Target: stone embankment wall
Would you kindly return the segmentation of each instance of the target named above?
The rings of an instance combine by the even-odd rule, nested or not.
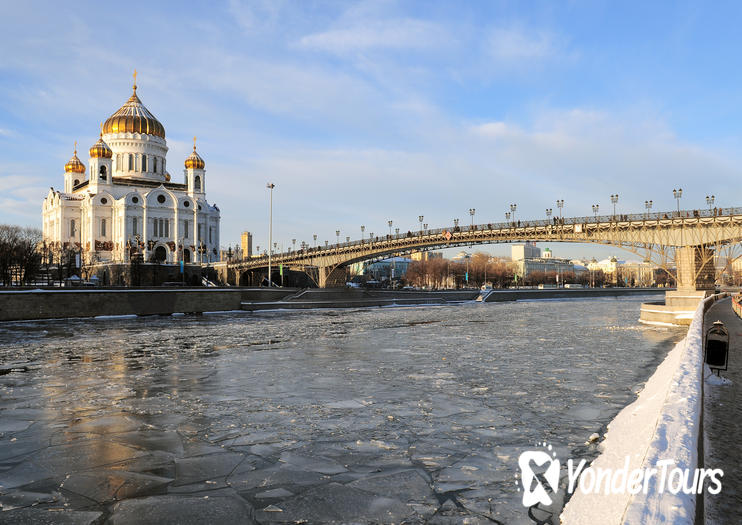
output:
[[[242,302],[247,297],[261,297],[267,300],[277,300],[288,294],[295,293],[296,289],[268,290],[223,289],[196,288],[192,289],[133,289],[109,290],[101,289],[4,291],[0,293],[0,321],[106,316],[117,315],[150,315],[180,313],[239,310]]]

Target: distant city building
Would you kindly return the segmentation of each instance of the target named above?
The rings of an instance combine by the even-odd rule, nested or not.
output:
[[[411,261],[427,261],[433,259],[443,259],[443,252],[422,251],[417,252],[413,252],[410,256]]]
[[[252,257],[252,249],[253,237],[251,233],[247,231],[243,231],[241,235],[241,240],[242,258],[248,258]]]
[[[534,272],[553,273],[560,274],[571,273],[575,272],[574,264],[568,260],[553,257],[553,253],[549,248],[545,248],[542,255],[540,248],[536,247],[534,243],[527,243],[520,245],[513,245],[511,248],[511,255],[516,268],[516,273],[523,279]]]
[[[402,277],[406,274],[408,267],[411,262],[410,258],[400,256],[376,262],[361,262],[355,263],[350,266],[350,276],[361,275],[365,275],[379,281],[390,279],[393,270],[395,279]]]
[[[541,250],[534,244],[536,243],[527,242],[524,244],[517,244],[511,246],[511,257],[513,261],[521,261],[526,259],[541,258]]]

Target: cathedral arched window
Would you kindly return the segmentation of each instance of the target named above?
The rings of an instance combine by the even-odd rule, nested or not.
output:
[[[194,185],[195,191],[200,192],[201,190],[201,180],[200,176],[196,176],[194,180]]]
[[[130,154],[128,156],[128,169],[129,171],[133,171],[134,167],[134,163],[133,156],[134,155]]]
[[[106,180],[107,170],[105,165],[101,165],[99,169],[100,179],[104,181]]]
[[[153,157],[153,172],[156,173],[158,172],[157,167],[158,169],[157,162],[157,157]]]
[[[146,155],[142,155],[142,172],[147,172],[147,157]]]
[[[78,185],[79,185],[79,180],[77,179],[75,179],[73,183],[73,188]]]

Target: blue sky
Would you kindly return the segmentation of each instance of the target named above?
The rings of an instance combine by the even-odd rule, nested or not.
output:
[[[618,192],[620,213],[642,212],[644,200],[653,199],[655,211],[675,208],[671,189],[682,186],[684,208],[703,208],[706,194],[715,194],[720,206],[742,205],[742,191],[739,186],[742,107],[739,23],[742,5],[730,3],[632,2],[321,2],[276,0],[193,4],[179,2],[75,3],[5,3],[0,48],[0,180],[0,222],[40,225],[41,202],[50,186],[61,188],[63,168],[77,139],[84,162],[101,123],[129,97],[133,69],[138,69],[139,97],[165,126],[169,145],[168,169],[178,182],[194,134],[207,167],[208,198],[222,209],[222,244],[238,242],[240,230],[255,231],[256,244],[265,246],[267,235],[267,181],[275,182],[274,237],[285,245],[313,238],[359,237],[362,223],[368,232],[383,233],[390,218],[404,230],[415,228],[420,214],[431,227],[449,225],[455,216],[468,223],[468,208],[475,208],[477,222],[500,221],[511,203],[518,203],[518,218],[544,218],[544,210],[564,198],[566,215],[590,215],[592,203],[610,211],[609,195]],[[555,249],[555,255],[599,255],[617,251],[578,245]],[[492,253],[507,253],[507,247],[492,247]]]

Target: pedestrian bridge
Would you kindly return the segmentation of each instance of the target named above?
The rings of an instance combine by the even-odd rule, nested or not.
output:
[[[273,254],[271,261],[274,282],[280,265],[287,269],[304,271],[321,287],[344,285],[347,267],[355,262],[381,260],[396,255],[461,246],[531,241],[592,243],[613,246],[631,251],[666,268],[677,267],[678,288],[700,290],[713,288],[715,279],[714,258],[724,249],[742,241],[742,208],[724,208],[709,210],[687,210],[653,213],[583,217],[555,217],[549,220],[529,220],[446,227],[407,232]],[[267,275],[268,255],[218,264],[222,280],[231,284],[245,284],[250,281],[257,282]]]

